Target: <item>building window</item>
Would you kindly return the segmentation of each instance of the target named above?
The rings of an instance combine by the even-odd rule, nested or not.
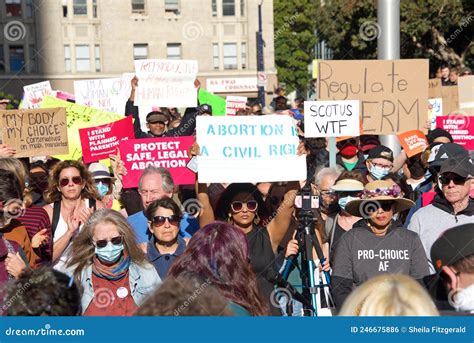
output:
[[[217,16],[217,0],[212,0],[212,16],[215,17]]]
[[[26,6],[25,4],[26,10],[26,17],[28,18],[32,18],[33,16],[33,0],[26,0]]]
[[[177,16],[180,12],[179,7],[179,0],[165,0],[165,12],[168,13],[173,13]]]
[[[148,44],[134,44],[134,51],[133,49],[134,55],[134,60],[148,59]]]
[[[246,69],[247,65],[247,48],[246,43],[241,43],[241,59],[242,69]]]
[[[243,17],[245,16],[245,0],[240,0],[240,16]]]
[[[169,43],[171,44],[167,44],[167,59],[177,60],[181,59],[181,44],[179,43]]]
[[[97,4],[97,0],[93,0],[92,2],[92,6],[93,18],[97,18],[98,10]]]
[[[81,72],[91,71],[90,70],[90,59],[89,46],[87,45],[76,45],[75,47],[76,59],[76,71]]]
[[[237,44],[233,43],[225,43],[224,46],[224,52],[223,50],[224,58],[224,69],[237,69]]]
[[[22,46],[10,46],[9,48],[10,70],[12,72],[20,72],[23,68],[25,63],[24,52],[24,47]]]
[[[65,45],[64,48],[64,52],[65,70],[67,72],[71,72],[72,68],[71,61],[71,52],[70,47],[69,45]]]
[[[67,18],[68,14],[68,0],[62,0],[62,4],[63,16],[65,18]]]
[[[0,72],[4,73],[5,71],[5,65],[4,54],[4,50],[2,49],[4,49],[3,45],[0,45]]]
[[[222,2],[223,8],[223,16],[234,16],[235,14],[235,0],[223,0],[223,4]]]
[[[132,0],[132,13],[144,13],[145,11],[145,0]]]
[[[214,45],[213,43],[213,68],[215,69],[219,69],[220,65],[219,54],[219,44],[215,43]]]
[[[99,45],[95,45],[95,70],[96,72],[100,72],[101,70],[100,53],[100,47]]]
[[[35,45],[30,45],[29,48],[29,61],[28,72],[32,73],[36,73],[38,71],[37,64],[37,52],[34,46]]]
[[[21,0],[5,0],[6,9],[6,13],[5,11],[7,17],[20,17],[22,16],[21,5]]]
[[[87,15],[87,0],[73,0],[73,14],[76,15]]]

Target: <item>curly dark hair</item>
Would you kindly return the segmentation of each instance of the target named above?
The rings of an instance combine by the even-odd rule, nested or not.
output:
[[[225,220],[227,219],[231,204],[234,198],[239,194],[243,193],[248,195],[248,200],[253,199],[257,201],[258,205],[258,214],[259,218],[266,218],[268,215],[265,204],[261,194],[256,186],[250,183],[234,183],[229,185],[222,194],[218,202],[215,214],[217,219],[221,220]]]
[[[81,162],[73,160],[66,160],[58,163],[51,171],[48,183],[48,188],[45,193],[45,200],[50,203],[61,200],[61,193],[58,188],[59,188],[59,177],[61,172],[65,169],[70,168],[74,168],[78,170],[82,179],[85,184],[85,186],[81,193],[81,199],[99,199],[99,195],[96,189],[93,179],[92,174],[88,170],[86,166]]]
[[[28,268],[12,283],[7,284],[7,292],[4,299],[3,308],[7,313],[8,316],[81,316],[81,297],[78,289],[76,285],[70,277],[49,267],[41,267],[37,269],[32,269]]]
[[[228,300],[224,298],[216,288],[207,282],[194,278],[189,278],[181,276],[176,278],[172,277],[168,277],[163,283],[147,300],[136,312],[135,316],[232,316],[233,312],[228,307]]]

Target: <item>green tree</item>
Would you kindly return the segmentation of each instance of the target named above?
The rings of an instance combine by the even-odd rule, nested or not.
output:
[[[472,39],[474,35],[474,3],[470,0],[423,0],[417,1],[401,0],[400,7],[400,52],[401,58],[429,58],[432,73],[441,62],[445,61],[456,67],[473,66],[474,46]],[[330,0],[318,2],[316,6],[316,28],[320,39],[325,40],[334,52],[334,59],[371,59],[377,57],[377,36],[379,29],[376,24],[377,2],[373,0]]]
[[[314,47],[317,41],[316,37],[314,33],[315,27],[315,20],[314,16],[316,4],[314,0],[274,0],[274,30],[275,52],[275,59],[278,72],[278,78],[280,83],[285,83],[288,92],[295,90],[304,93],[309,82],[308,67],[314,57]]]

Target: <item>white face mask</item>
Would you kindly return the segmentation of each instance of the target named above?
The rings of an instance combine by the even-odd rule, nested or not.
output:
[[[452,296],[453,304],[452,304],[456,311],[464,311],[474,313],[474,284],[471,284],[471,285],[463,289],[461,289]]]

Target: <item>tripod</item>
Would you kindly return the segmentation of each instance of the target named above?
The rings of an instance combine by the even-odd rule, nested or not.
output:
[[[320,306],[318,296],[320,291],[325,287],[329,287],[330,281],[330,277],[329,272],[324,272],[328,284],[321,284],[318,282],[319,278],[315,273],[316,268],[319,268],[319,264],[317,265],[313,259],[313,249],[316,251],[320,264],[324,264],[325,258],[315,232],[314,225],[317,221],[313,215],[313,210],[318,207],[317,201],[317,197],[312,194],[309,182],[307,182],[301,191],[301,210],[298,217],[299,224],[297,230],[296,237],[299,246],[299,250],[298,254],[290,257],[286,266],[282,274],[283,279],[287,279],[293,268],[297,266],[298,256],[301,256],[301,263],[300,276],[302,281],[303,289],[302,296],[309,301],[303,303],[304,313],[310,313],[314,316],[318,316],[317,310]]]

